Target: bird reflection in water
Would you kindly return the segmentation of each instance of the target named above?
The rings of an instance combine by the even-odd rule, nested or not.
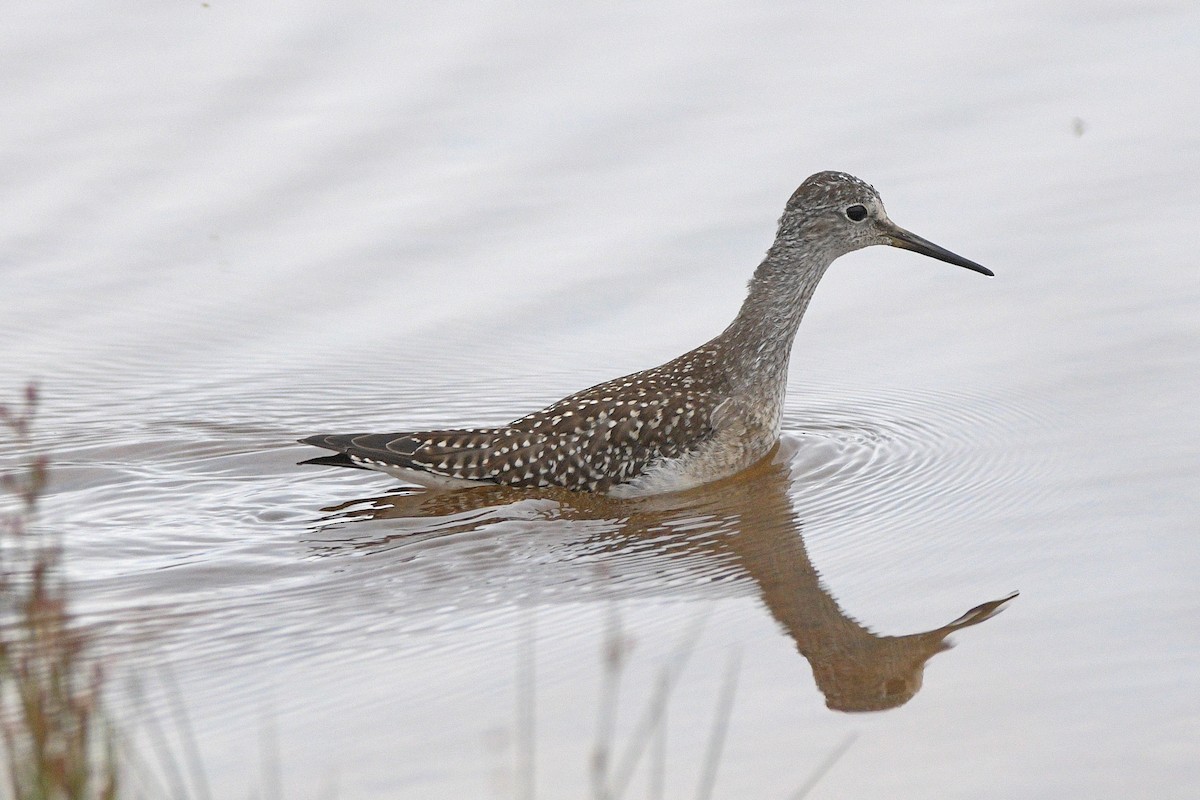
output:
[[[786,439],[778,449],[753,467],[733,477],[684,493],[623,500],[567,491],[488,486],[451,491],[414,488],[367,500],[356,500],[331,507],[321,524],[325,530],[363,519],[419,521],[421,527],[365,538],[354,536],[325,544],[324,551],[331,555],[350,547],[358,554],[401,548],[415,536],[421,541],[483,530],[503,519],[529,519],[531,511],[543,521],[566,524],[588,523],[586,537],[575,547],[562,548],[555,538],[550,559],[572,559],[574,553],[602,563],[607,580],[615,580],[623,569],[642,569],[664,559],[704,565],[712,588],[739,581],[750,585],[808,663],[829,708],[847,712],[879,711],[902,706],[920,690],[926,661],[953,646],[946,639],[954,631],[981,623],[998,613],[1017,593],[976,606],[946,625],[928,631],[898,636],[878,635],[846,614],[824,585],[809,557],[789,490],[794,482],[789,466],[795,441]]]

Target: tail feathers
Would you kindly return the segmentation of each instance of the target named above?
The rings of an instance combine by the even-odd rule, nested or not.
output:
[[[313,458],[298,462],[298,465],[333,466],[360,469],[367,469],[367,467],[354,462],[349,456],[343,453],[333,455]]]
[[[534,470],[535,453],[545,446],[546,435],[528,433],[512,428],[443,430],[374,434],[316,435],[301,439],[302,443],[336,451],[341,455],[311,460],[307,463],[360,467],[391,472],[390,467],[419,472],[453,480],[521,485],[545,485],[543,477]]]
[[[435,474],[445,477],[458,477],[446,468],[448,456],[435,449],[436,445],[448,446],[454,456],[461,457],[461,453],[453,453],[454,445],[460,442],[445,441],[446,437],[461,438],[462,434],[456,431],[446,432],[434,432],[375,434],[320,434],[300,439],[301,443],[336,451],[337,455],[310,459],[302,463],[369,469],[378,469],[385,465]]]
[[[318,434],[298,440],[300,443],[337,451],[336,455],[330,455],[317,457],[298,462],[299,465],[333,466],[360,469],[368,469],[370,468],[351,459],[347,452],[352,448],[352,436]]]
[[[342,444],[352,437],[319,434],[310,436],[297,440],[300,443],[337,451],[345,451]]]

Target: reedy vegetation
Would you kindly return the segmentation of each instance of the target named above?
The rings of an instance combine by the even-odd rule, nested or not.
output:
[[[36,387],[29,385],[21,406],[0,405],[0,455],[12,454],[14,463],[0,475],[0,682],[0,740],[3,746],[3,777],[13,800],[112,800],[119,796],[114,734],[101,709],[104,674],[87,632],[73,616],[60,536],[36,525],[37,508],[47,481],[48,459],[33,449],[32,425],[37,404]]]

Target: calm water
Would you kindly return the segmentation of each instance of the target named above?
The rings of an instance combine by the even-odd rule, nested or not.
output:
[[[172,696],[186,707],[215,797],[246,796],[280,776],[286,797],[588,797],[595,751],[609,747],[614,783],[642,751],[624,796],[695,797],[721,705],[733,690],[714,796],[789,798],[840,752],[811,797],[1194,797],[1199,794],[1200,532],[1200,276],[1193,238],[1200,212],[1200,11],[1193,2],[912,5],[785,10],[781,4],[443,4],[111,4],[83,8],[16,1],[0,33],[0,392],[13,399],[31,377],[44,387],[39,439],[55,463],[42,521],[66,533],[79,602],[123,676],[114,703],[145,746],[172,723]],[[781,452],[751,475],[686,495],[620,504],[577,496],[488,491],[438,496],[403,490],[385,477],[295,465],[316,453],[292,442],[306,433],[502,422],[599,380],[658,363],[711,337],[731,319],[787,196],[809,172],[843,168],[875,183],[897,222],[997,271],[993,279],[881,247],[844,258],[828,274],[798,335]],[[637,737],[666,680],[664,718]],[[988,605],[1017,591],[1000,616]]]

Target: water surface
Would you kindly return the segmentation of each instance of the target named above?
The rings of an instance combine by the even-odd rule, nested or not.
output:
[[[670,700],[626,793],[693,797],[729,674],[736,675],[715,796],[789,797],[844,747],[811,796],[1195,797],[1200,740],[1197,629],[1200,277],[1192,242],[1200,167],[1200,14],[1191,3],[849,6],[575,4],[409,4],[332,10],[315,3],[166,6],[130,1],[89,10],[16,2],[0,35],[0,206],[0,389],[15,398],[31,377],[44,388],[38,440],[55,465],[41,521],[65,533],[81,610],[101,628],[107,657],[147,688],[113,699],[140,737],[169,717],[174,676],[216,796],[244,796],[278,758],[286,796],[358,798],[588,795],[595,749],[611,742],[615,775],[666,673]],[[682,496],[620,504],[580,496],[499,491],[431,496],[368,473],[295,466],[314,452],[293,442],[307,433],[501,423],[594,382],[661,362],[711,337],[731,319],[788,195],[809,172],[843,168],[876,184],[896,222],[995,270],[993,279],[881,247],[840,260],[820,287],[795,346],[782,450],[753,474]]]

